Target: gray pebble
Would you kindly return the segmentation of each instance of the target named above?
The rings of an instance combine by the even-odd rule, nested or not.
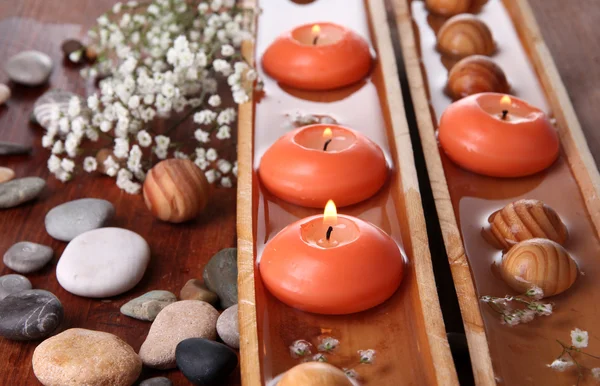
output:
[[[170,304],[176,302],[177,298],[172,292],[160,290],[155,290],[147,293],[126,303],[120,308],[120,312],[125,315],[137,319],[149,321],[153,321],[161,310]]]
[[[64,241],[70,241],[81,234],[91,230],[103,227],[113,216],[115,211],[113,205],[106,200],[90,198],[85,198],[72,201],[57,206],[48,212],[45,219],[45,226],[47,231],[53,238]]]
[[[36,271],[45,266],[53,257],[53,251],[50,247],[43,245],[26,241],[18,242],[8,249],[3,258],[4,264],[13,270],[20,273],[28,273]]]
[[[163,377],[154,377],[156,378],[152,378],[142,381],[139,386],[172,386],[172,382],[167,378]]]
[[[203,274],[203,279],[205,284],[211,291],[216,293],[219,297],[221,302],[221,307],[228,308],[237,303],[238,296],[237,295],[237,248],[228,248],[220,251],[213,256],[205,267]]]
[[[26,154],[31,152],[32,148],[31,146],[18,144],[14,143],[0,141],[0,155],[15,155]]]
[[[0,335],[8,339],[17,340],[34,340],[44,338],[48,336],[55,331],[62,321],[64,315],[62,305],[58,298],[48,291],[42,290],[25,290],[9,295],[0,301]]]
[[[26,178],[21,178],[2,183],[0,183],[0,209],[11,208],[34,199],[39,195],[46,185],[45,180],[38,177],[24,177]]]
[[[10,274],[8,275],[0,276],[0,300],[1,300],[8,296],[8,295],[22,291],[31,289],[32,285],[30,281],[24,276],[17,274]]]
[[[239,344],[240,336],[239,338],[238,315],[238,305],[234,305],[223,312],[219,317],[217,321],[217,331],[219,336],[223,341],[224,343],[233,348],[239,349]]]
[[[38,51],[31,50],[21,52],[11,57],[5,64],[4,69],[11,80],[17,83],[30,86],[38,86],[47,82],[53,69],[53,63],[51,58],[47,55]]]

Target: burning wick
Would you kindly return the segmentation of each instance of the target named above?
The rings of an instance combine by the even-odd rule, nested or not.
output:
[[[320,30],[321,30],[319,25],[314,25],[312,28],[312,32],[314,36],[313,43],[313,45],[317,45],[317,42],[319,38]]]
[[[324,144],[323,151],[327,151],[327,148],[330,143],[331,143],[332,139],[332,130],[328,127],[324,130],[323,134],[323,138],[326,140]]]
[[[501,105],[506,106],[510,106],[512,103],[511,98],[507,95],[506,95],[502,97],[500,101]],[[509,111],[507,110],[509,109],[503,109],[502,112],[501,119],[504,120],[506,119]]]
[[[337,225],[337,210],[335,205],[333,201],[329,200],[326,205],[324,211],[324,216],[323,220],[325,225],[329,225],[326,234],[326,240],[329,241],[333,230],[333,225]]]

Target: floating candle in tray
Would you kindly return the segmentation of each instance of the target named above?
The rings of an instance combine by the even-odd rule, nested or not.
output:
[[[467,97],[450,105],[442,115],[439,127],[439,140],[443,149],[450,159],[465,169],[481,174],[496,177],[521,177],[537,173],[549,167],[558,158],[559,146],[558,135],[546,115],[540,110],[519,99],[496,93],[482,93]]]
[[[378,145],[356,131],[337,125],[316,124],[303,127],[290,132],[280,138],[263,155],[259,168],[260,179],[269,191],[283,200],[306,207],[323,208],[330,198],[341,206],[347,206],[364,200],[375,194],[384,184],[389,174],[384,154]]]
[[[282,84],[302,89],[317,90],[325,90],[338,88],[357,82],[366,76],[371,68],[372,60],[368,43],[360,35],[349,29],[333,23],[319,23],[302,25],[278,37],[265,52],[262,59],[262,63],[266,72]]]
[[[403,256],[394,240],[379,228],[358,218],[342,215],[337,216],[335,205],[331,202],[326,205],[324,215],[317,215],[300,220],[286,227],[266,244],[259,266],[260,274],[267,289],[278,299],[288,305],[306,311],[323,314],[347,314],[362,311],[378,305],[386,300],[394,293],[401,283],[404,266]]]

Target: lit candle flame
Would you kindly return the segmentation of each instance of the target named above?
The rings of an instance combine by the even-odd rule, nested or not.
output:
[[[327,140],[332,138],[332,132],[331,128],[327,127],[324,131],[323,134],[323,138]]]
[[[504,95],[501,99],[500,102],[502,105],[509,106],[512,104],[512,100],[511,99],[508,95]]]
[[[320,26],[318,24],[314,24],[316,25],[313,25],[312,30],[312,34],[315,36],[319,35],[321,30]]]
[[[324,211],[324,224],[329,225],[336,225],[337,223],[337,210],[335,204],[333,200],[329,200],[326,205]]]

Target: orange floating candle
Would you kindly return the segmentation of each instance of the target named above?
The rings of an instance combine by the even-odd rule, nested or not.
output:
[[[265,52],[262,59],[262,65],[266,72],[282,84],[302,89],[315,90],[325,90],[338,88],[357,82],[365,77],[371,69],[372,60],[368,43],[359,35],[350,29],[331,23],[319,23],[302,25],[278,37]]]
[[[278,299],[288,305],[309,312],[324,314],[347,314],[362,311],[378,305],[386,300],[394,293],[401,283],[404,264],[403,258],[397,245],[391,237],[375,226],[357,218],[343,215],[337,215],[335,206],[331,200],[325,208],[324,215],[313,216],[298,221],[285,228],[266,244],[259,266],[260,274],[267,289]]]
[[[497,93],[481,93],[464,98],[450,105],[442,115],[439,127],[439,143],[450,159],[465,169],[481,174],[496,177],[519,177],[531,175],[546,169],[557,159],[559,152],[559,141],[557,133],[544,112],[520,99]]]
[[[385,183],[388,173],[385,157],[379,146],[358,132],[338,125],[315,124],[299,128],[284,135],[269,148],[262,157],[259,169],[260,178],[265,187],[276,196],[291,203],[306,207],[322,208],[331,198],[341,206],[347,206],[364,200],[375,194]]]

